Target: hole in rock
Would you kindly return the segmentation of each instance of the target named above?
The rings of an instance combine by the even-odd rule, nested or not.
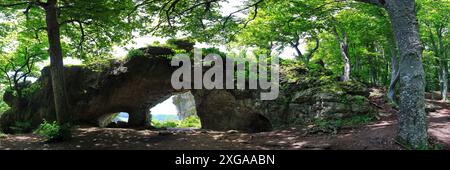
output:
[[[99,126],[101,127],[120,128],[124,128],[128,127],[128,125],[129,113],[125,112],[117,112],[119,113],[114,113],[107,115],[104,116],[99,119]]]
[[[176,129],[197,129],[201,128],[201,122],[198,116],[197,117],[197,112],[194,97],[191,92],[175,94],[167,98],[163,98],[162,101],[152,107],[148,112],[150,115],[144,116],[146,120],[143,122],[157,128]],[[99,119],[99,123],[100,127],[119,128],[125,128],[130,127],[129,122],[130,118],[130,114],[126,112],[116,112],[118,113],[113,113],[103,116]]]
[[[196,129],[201,128],[200,120],[197,115],[196,107],[194,97],[191,92],[182,93],[173,95],[169,98],[150,109],[151,113],[152,120],[151,125],[157,128],[187,129]]]

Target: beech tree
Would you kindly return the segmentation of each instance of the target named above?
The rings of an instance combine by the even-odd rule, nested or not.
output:
[[[441,97],[443,101],[448,101],[448,56],[450,36],[449,34],[450,20],[450,3],[445,0],[438,0],[434,1],[426,0],[422,0],[418,2],[419,6],[418,16],[420,23],[421,27],[422,39],[427,49],[433,52],[433,57],[437,66],[437,72],[439,88]],[[435,76],[430,77],[434,78]]]
[[[409,144],[415,148],[426,147],[428,142],[427,125],[424,97],[425,88],[425,76],[422,61],[422,57],[423,47],[421,43],[416,14],[416,4],[414,0],[356,0],[356,1],[373,5],[385,9],[388,14],[400,56],[399,68],[400,96],[398,120],[399,121],[398,132],[399,140]],[[194,1],[189,3],[186,1],[174,1],[168,0],[162,2],[163,6],[161,14],[166,14],[165,20],[170,27],[175,20],[183,23],[183,19],[177,18],[177,15],[170,15],[180,13],[185,14],[191,12],[195,9],[208,11],[214,7],[220,7],[220,0],[204,1]],[[250,14],[248,18],[242,20],[236,19],[236,21],[244,21],[242,25],[236,28],[245,27],[257,17],[259,7],[266,2],[263,0],[250,0],[244,2],[245,5],[236,12],[246,11]],[[325,4],[339,2],[353,2],[349,0],[331,1],[324,0],[319,2]],[[229,16],[222,20],[221,24],[226,26],[230,19],[235,13],[231,13]],[[203,18],[196,18],[199,20],[205,19]]]
[[[356,0],[358,1],[378,6],[385,9],[388,12],[389,16],[400,53],[400,63],[399,67],[400,81],[400,103],[399,101],[400,110],[398,116],[398,136],[401,141],[409,144],[415,148],[427,147],[428,143],[427,124],[427,119],[425,109],[424,93],[425,91],[425,76],[422,61],[422,57],[423,47],[420,40],[419,27],[416,15],[416,4],[415,0],[398,0],[393,1],[389,0]]]
[[[64,52],[61,41],[62,37],[67,38],[70,49],[77,49],[71,56],[83,58],[87,55],[82,46],[88,46],[92,50],[103,50],[114,43],[120,43],[123,39],[131,38],[132,22],[134,18],[135,7],[132,0],[121,1],[105,0],[96,1],[74,0],[69,1],[65,0],[49,0],[45,1],[37,0],[0,0],[0,11],[6,15],[17,15],[17,12],[22,12],[31,22],[27,25],[30,31],[34,31],[38,36],[40,31],[46,31],[48,42],[48,52],[50,59],[50,68],[55,109],[57,121],[61,124],[70,122],[70,115],[67,114],[69,108],[64,75],[64,68],[63,57],[71,54],[67,51]]]

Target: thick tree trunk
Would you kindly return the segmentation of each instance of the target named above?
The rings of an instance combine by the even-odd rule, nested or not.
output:
[[[423,48],[421,44],[418,30],[418,26],[415,9],[415,0],[396,0],[394,1],[386,1],[385,6],[389,14],[399,49],[401,61],[399,66],[400,74],[400,111],[398,115],[398,137],[403,141],[415,148],[427,147],[428,142],[427,127],[427,116],[425,110],[424,94],[425,76],[422,61],[422,56]]]
[[[68,101],[65,86],[64,71],[63,58],[60,39],[60,35],[59,24],[57,18],[57,8],[56,6],[57,0],[48,0],[47,4],[45,7],[46,15],[46,19],[48,38],[49,43],[50,65],[54,101],[57,120],[59,124],[67,123],[70,121],[70,117],[67,114]]]

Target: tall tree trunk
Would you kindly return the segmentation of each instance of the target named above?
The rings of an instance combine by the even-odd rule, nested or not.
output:
[[[375,60],[376,62],[376,56],[369,54],[368,57],[369,70],[370,74],[371,82],[372,85],[377,85],[377,76],[376,69],[377,63],[373,61]],[[376,52],[374,44],[371,44],[367,45],[367,47],[369,50],[369,52],[375,53]]]
[[[400,73],[400,111],[398,115],[398,137],[403,141],[415,148],[427,147],[428,143],[427,126],[427,118],[425,110],[424,94],[425,86],[425,76],[422,61],[422,55],[423,49],[418,30],[418,25],[415,8],[415,0],[394,0],[392,1],[383,1],[389,14],[400,53],[400,59],[401,59],[399,67]]]
[[[391,102],[396,103],[395,96],[395,88],[397,83],[399,79],[399,74],[398,65],[399,65],[397,57],[397,51],[395,47],[395,44],[392,44],[390,48],[391,62],[391,79],[389,87],[387,96],[390,101]]]
[[[337,29],[334,25],[333,30],[333,32],[339,44],[341,56],[344,64],[344,70],[343,74],[340,80],[345,82],[350,80],[351,68],[349,56],[348,47],[348,38],[346,32],[342,30],[341,32],[342,36],[342,39],[341,37],[337,31]]]
[[[428,28],[428,32],[431,43],[431,46],[435,56],[436,60],[436,63],[440,66],[437,70],[438,80],[439,82],[440,94],[443,101],[446,101],[447,99],[448,79],[447,81],[448,75],[448,63],[443,43],[442,38],[442,27],[435,25],[437,42],[436,43],[435,36],[434,34],[433,36],[433,32],[430,27],[430,24],[427,24]]]
[[[59,24],[57,18],[57,0],[48,0],[45,7],[46,17],[47,31],[49,44],[50,62],[50,66],[54,101],[57,120],[59,124],[68,123],[70,120],[67,114],[68,101],[65,86],[63,58],[60,39],[60,35]]]
[[[448,67],[448,63],[444,57],[440,59],[439,77],[440,85],[440,94],[442,98],[442,101],[447,101],[448,99]]]
[[[443,43],[442,36],[443,32],[441,27],[437,27],[436,29],[439,47],[439,55],[440,61],[441,83],[441,91],[442,101],[447,101],[448,97],[447,98],[448,92],[448,63],[446,53],[446,48],[445,48]]]

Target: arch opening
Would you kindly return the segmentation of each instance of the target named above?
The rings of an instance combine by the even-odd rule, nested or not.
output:
[[[151,120],[151,125],[157,128],[161,128],[192,129],[197,129],[201,128],[201,122],[197,114],[196,106],[194,97],[191,92],[186,92],[184,93],[174,94],[167,99],[151,108],[150,111],[152,119]]]
[[[201,123],[200,119],[197,115],[197,111],[194,97],[191,92],[186,92],[184,93],[179,93],[168,96],[163,98],[154,105],[148,107],[147,111],[142,112],[138,114],[145,114],[145,124],[151,127],[159,129],[201,129]],[[113,113],[104,115],[98,119],[98,123],[100,127],[117,128],[128,128],[132,127],[131,122],[136,113],[120,112],[115,112]]]
[[[129,113],[127,112],[116,112],[118,113],[114,113],[108,114],[103,116],[98,119],[98,123],[100,127],[117,128],[126,128],[128,127]]]

